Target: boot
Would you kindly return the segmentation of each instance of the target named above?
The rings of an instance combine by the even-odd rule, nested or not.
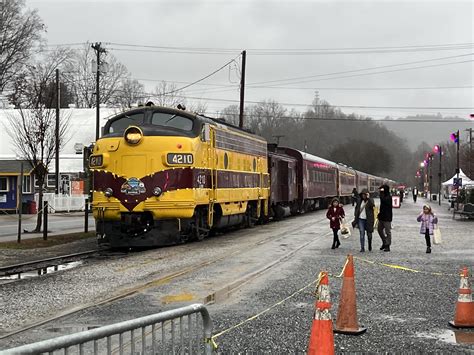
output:
[[[368,236],[368,250],[371,251],[372,251],[372,236]]]
[[[431,253],[431,247],[427,247],[426,253]]]
[[[390,252],[390,246],[387,245],[386,247],[385,245],[384,252]]]
[[[381,248],[380,246],[380,250],[384,250],[385,248],[385,244],[382,244]]]
[[[339,240],[339,238],[336,242],[335,247],[338,248],[339,248],[339,247],[341,244]]]
[[[334,241],[331,248],[331,249],[335,249],[336,247]]]

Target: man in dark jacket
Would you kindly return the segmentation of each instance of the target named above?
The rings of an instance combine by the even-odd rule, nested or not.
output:
[[[390,194],[390,190],[388,185],[383,185],[379,188],[380,194],[380,211],[377,217],[378,219],[378,223],[377,230],[381,239],[383,244],[380,249],[386,252],[390,252],[391,238],[391,224],[393,215],[392,212],[392,199]]]

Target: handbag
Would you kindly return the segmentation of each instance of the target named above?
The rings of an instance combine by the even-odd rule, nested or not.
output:
[[[434,229],[433,232],[433,243],[436,245],[438,245],[442,243],[441,231],[440,230],[437,224],[436,224]]]
[[[346,219],[341,219],[341,234],[344,239],[346,239],[350,237],[351,235],[351,231],[345,220]]]

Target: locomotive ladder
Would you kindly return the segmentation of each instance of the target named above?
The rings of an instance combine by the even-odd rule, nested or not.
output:
[[[216,161],[215,138],[215,131],[211,127],[210,132],[210,143],[208,146],[208,165],[211,171],[211,184],[209,196],[208,221],[209,228],[213,227],[214,205],[216,198],[216,189],[215,189],[217,182],[217,170]]]

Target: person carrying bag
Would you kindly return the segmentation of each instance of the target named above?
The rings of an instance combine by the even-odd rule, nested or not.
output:
[[[438,219],[432,211],[431,207],[427,204],[425,204],[422,211],[417,218],[417,222],[421,222],[420,233],[425,236],[426,246],[427,246],[426,253],[431,253],[431,236],[434,235],[434,231],[438,229],[439,236],[438,234],[439,239],[441,236],[439,229],[437,225],[438,223]],[[440,242],[440,239],[439,240],[434,239],[434,244],[438,244],[438,240]]]
[[[355,209],[354,216],[355,218],[353,224],[354,226],[354,222],[359,229],[360,235],[360,245],[361,247],[360,252],[365,252],[365,235],[367,232],[368,246],[368,250],[372,252],[372,237],[374,222],[374,210],[375,204],[372,198],[370,198],[368,189],[363,189],[360,194],[360,197],[357,202]]]

